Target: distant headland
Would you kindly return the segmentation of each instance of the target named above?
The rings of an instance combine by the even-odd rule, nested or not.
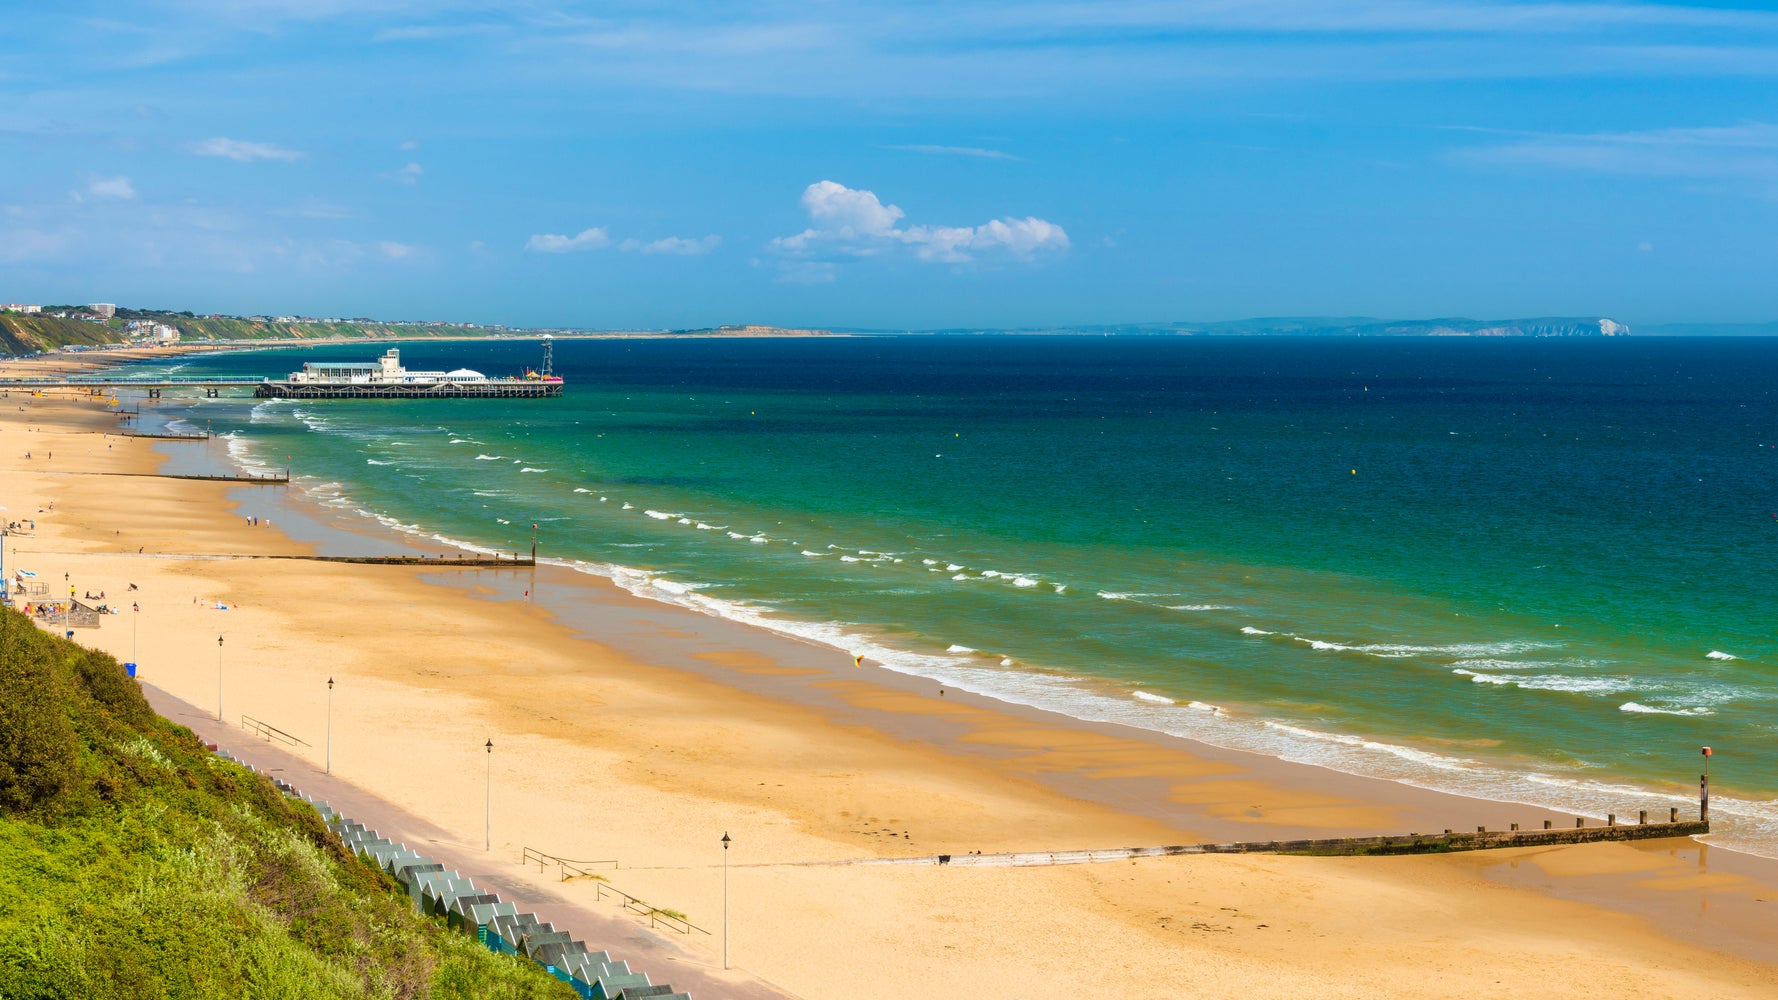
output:
[[[21,355],[60,350],[369,340],[474,339],[533,336],[658,338],[671,337],[752,338],[973,335],[1285,337],[1472,337],[1561,338],[1623,337],[1632,334],[1628,323],[1605,317],[1548,317],[1484,320],[1462,318],[1384,319],[1368,317],[1276,317],[1214,322],[1163,322],[1035,327],[957,327],[920,329],[788,327],[757,324],[736,324],[684,329],[613,329],[515,326],[460,321],[222,314],[133,308],[106,303],[79,305],[41,305],[0,302],[0,355]],[[1778,336],[1778,323],[1758,324],[1671,324],[1638,328],[1639,336]]]

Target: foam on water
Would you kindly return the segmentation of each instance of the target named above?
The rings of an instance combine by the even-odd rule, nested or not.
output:
[[[1619,706],[1619,711],[1635,714],[1655,714],[1681,716],[1707,716],[1716,714],[1713,709],[1699,706],[1680,708],[1666,708],[1642,704],[1631,700]]]
[[[1173,699],[1139,690],[1132,691],[1132,698],[1157,704],[1172,705],[1177,704]]]
[[[1582,677],[1559,675],[1509,674],[1474,671],[1463,668],[1454,668],[1451,672],[1456,675],[1469,677],[1475,683],[1509,686],[1522,689],[1582,694],[1613,694],[1633,690],[1639,685],[1630,678],[1621,676],[1604,676]]]
[[[1739,657],[1722,651],[1713,650],[1706,654],[1707,658],[1715,660],[1730,661],[1739,659]]]

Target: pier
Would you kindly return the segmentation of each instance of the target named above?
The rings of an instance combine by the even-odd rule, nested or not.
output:
[[[217,397],[223,389],[241,388],[252,389],[266,382],[264,378],[195,377],[171,378],[92,376],[36,376],[0,379],[0,390],[84,389],[96,391],[111,389],[140,389],[146,392],[149,398],[159,398],[166,389],[193,388],[205,390],[206,396]]]

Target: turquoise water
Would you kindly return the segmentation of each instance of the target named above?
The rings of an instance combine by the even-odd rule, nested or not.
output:
[[[809,636],[895,668],[1019,701],[1442,789],[1594,813],[1694,801],[1699,746],[1716,746],[1714,814],[1727,840],[1778,855],[1778,641],[1771,632],[1778,536],[1778,341],[1259,340],[957,337],[741,341],[558,341],[555,362],[569,389],[555,401],[194,401],[191,415],[231,434],[248,460],[295,469],[324,501],[363,508],[404,529],[487,548],[527,549],[536,523],[543,554],[615,579],[637,593]],[[538,361],[535,343],[404,344],[409,367],[513,372]],[[204,356],[186,370],[279,375],[306,360],[367,360],[379,347]]]

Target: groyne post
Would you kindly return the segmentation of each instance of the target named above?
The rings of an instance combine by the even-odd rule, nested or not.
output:
[[[1713,755],[1713,749],[1708,746],[1701,747],[1701,753],[1704,760],[1704,772],[1700,777],[1700,822],[1708,822],[1709,795],[1709,767],[1710,759]]]

